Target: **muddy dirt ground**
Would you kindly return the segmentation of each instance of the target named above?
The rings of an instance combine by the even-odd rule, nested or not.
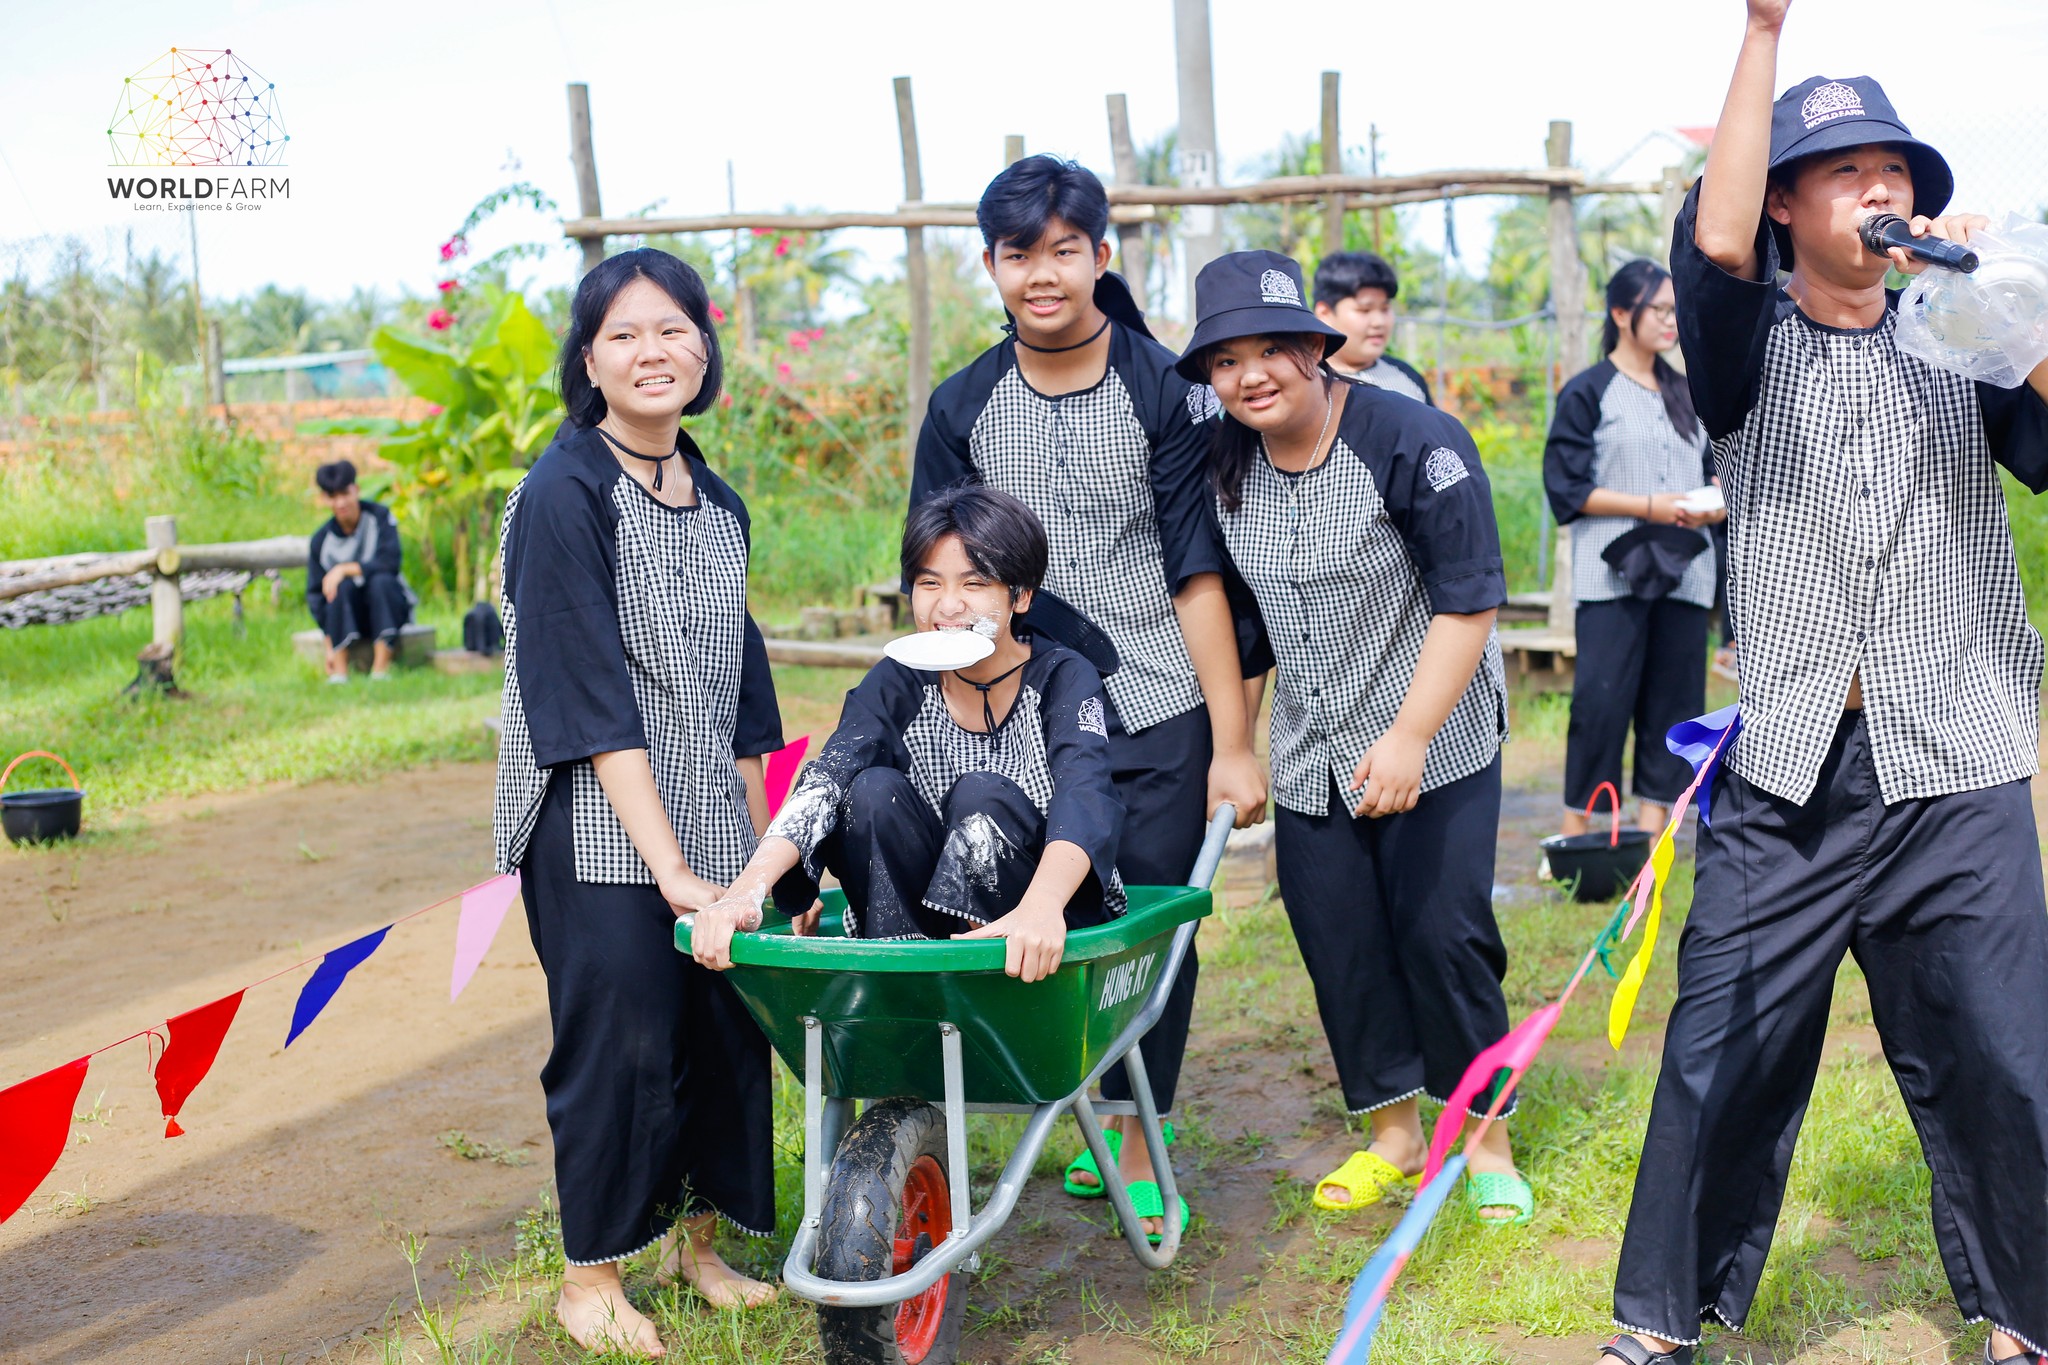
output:
[[[537,1076],[548,1046],[543,986],[518,905],[460,1003],[448,1003],[453,904],[399,926],[288,1053],[282,1046],[303,969],[248,994],[215,1068],[184,1108],[185,1137],[164,1141],[143,1039],[95,1058],[65,1157],[24,1209],[0,1228],[0,1362],[348,1360],[413,1298],[402,1238],[425,1236],[428,1299],[453,1289],[444,1263],[461,1246],[505,1255],[515,1221],[550,1183],[550,1151]],[[489,765],[447,765],[364,783],[269,789],[157,806],[112,837],[52,853],[0,850],[0,1079],[25,1078],[338,944],[488,875]],[[1336,1119],[1311,1107],[1335,1079],[1314,1026],[1253,1035],[1224,1008],[1199,1011],[1182,1093],[1197,1098],[1211,1141],[1237,1145],[1188,1181],[1212,1229],[1265,1229],[1277,1177],[1311,1177],[1338,1161],[1350,1143]],[[1013,1267],[1000,1295],[1015,1307],[1014,1329],[977,1332],[969,1356],[1006,1364],[1063,1339],[1077,1363],[1142,1358],[1098,1335],[1105,1323],[1070,1286],[1092,1280],[1098,1301],[1143,1310],[1149,1295],[1259,1296],[1258,1266],[1300,1232],[1211,1238],[1171,1280],[1152,1280],[1102,1227],[1103,1206],[1077,1204],[1036,1181],[997,1248]],[[1503,881],[1528,880],[1553,816],[1527,753],[1511,763],[1499,858]],[[1584,1360],[1591,1342],[1530,1341],[1520,1359]],[[1256,898],[1261,866],[1238,861],[1227,875],[1235,899]],[[502,1160],[462,1160],[443,1139],[452,1132],[497,1151]],[[1215,1341],[1218,1359],[1236,1358],[1249,1343]],[[1367,1235],[1392,1216],[1375,1212],[1358,1220]]]

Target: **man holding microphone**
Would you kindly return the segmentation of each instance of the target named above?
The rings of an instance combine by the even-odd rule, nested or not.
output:
[[[1728,500],[1728,598],[1741,627],[1742,728],[1713,787],[1659,1078],[1616,1279],[1617,1337],[1601,1354],[1629,1365],[1690,1365],[1703,1321],[1740,1328],[1757,1290],[1822,1049],[1837,968],[1851,951],[1869,980],[1873,1016],[1932,1173],[1932,1225],[1963,1318],[1991,1322],[1987,1362],[2037,1361],[2048,1348],[2048,1028],[2048,912],[2029,788],[2037,763],[2042,644],[2028,622],[1996,464],[2037,492],[2048,487],[2048,364],[2012,391],[1971,382],[1900,353],[1886,269],[1923,270],[1922,238],[1964,243],[1987,219],[1944,213],[1954,180],[1940,153],[1913,138],[1874,80],[1808,78],[1772,102],[1779,34],[1791,0],[1748,0],[1746,33],[1705,173],[1677,220],[1672,253],[1682,350]]]

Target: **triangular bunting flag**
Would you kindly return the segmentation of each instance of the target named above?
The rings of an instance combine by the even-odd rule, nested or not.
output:
[[[187,1012],[171,1017],[167,1022],[168,1041],[156,1068],[155,1083],[166,1122],[165,1138],[180,1136],[185,1132],[176,1120],[183,1104],[210,1069],[245,993],[238,992]]]
[[[294,1009],[292,1022],[285,1044],[286,1048],[316,1019],[338,990],[350,971],[367,959],[379,947],[392,926],[388,925],[327,953],[303,987]]]
[[[464,892],[461,899],[450,991],[451,1004],[457,999],[473,976],[491,945],[511,902],[520,892],[520,877],[515,873],[501,875]]]
[[[786,799],[810,743],[810,736],[806,735],[767,756],[764,774],[764,789],[768,811],[771,818],[777,813]]]
[[[0,1091],[0,1223],[16,1212],[55,1165],[65,1147],[73,1119],[74,1106],[84,1083],[90,1060],[88,1055]]]

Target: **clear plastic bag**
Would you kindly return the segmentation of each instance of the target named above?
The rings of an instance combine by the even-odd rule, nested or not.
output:
[[[1900,350],[1946,371],[2007,388],[2017,388],[2048,355],[2048,225],[2008,213],[2004,222],[1973,234],[1969,246],[1981,256],[1979,270],[1967,274],[1933,266],[1916,277],[1900,299],[1896,339]]]

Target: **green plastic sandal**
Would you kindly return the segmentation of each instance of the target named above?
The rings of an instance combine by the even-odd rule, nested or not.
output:
[[[1532,1219],[1534,1211],[1534,1193],[1528,1181],[1519,1175],[1495,1172],[1477,1173],[1468,1173],[1466,1185],[1467,1202],[1477,1223],[1494,1227],[1527,1225]],[[1512,1218],[1487,1217],[1484,1212],[1487,1208],[1512,1208],[1518,1211]]]
[[[1063,1186],[1066,1193],[1073,1197],[1087,1199],[1104,1197],[1105,1191],[1092,1150],[1084,1146],[1082,1152],[1065,1167]],[[1120,1160],[1122,1133],[1115,1128],[1106,1128],[1103,1137],[1113,1159]],[[1164,1143],[1169,1147],[1173,1145],[1175,1137],[1172,1123],[1168,1120],[1162,1124]],[[1084,1172],[1095,1177],[1097,1184],[1077,1184],[1074,1177]]]
[[[1163,1196],[1156,1181],[1133,1181],[1127,1187],[1135,1214],[1140,1218],[1164,1217]],[[1186,1199],[1177,1195],[1183,1238],[1189,1228],[1190,1210]],[[1148,1242],[1156,1248],[1164,1238],[1162,1233],[1146,1233]]]

